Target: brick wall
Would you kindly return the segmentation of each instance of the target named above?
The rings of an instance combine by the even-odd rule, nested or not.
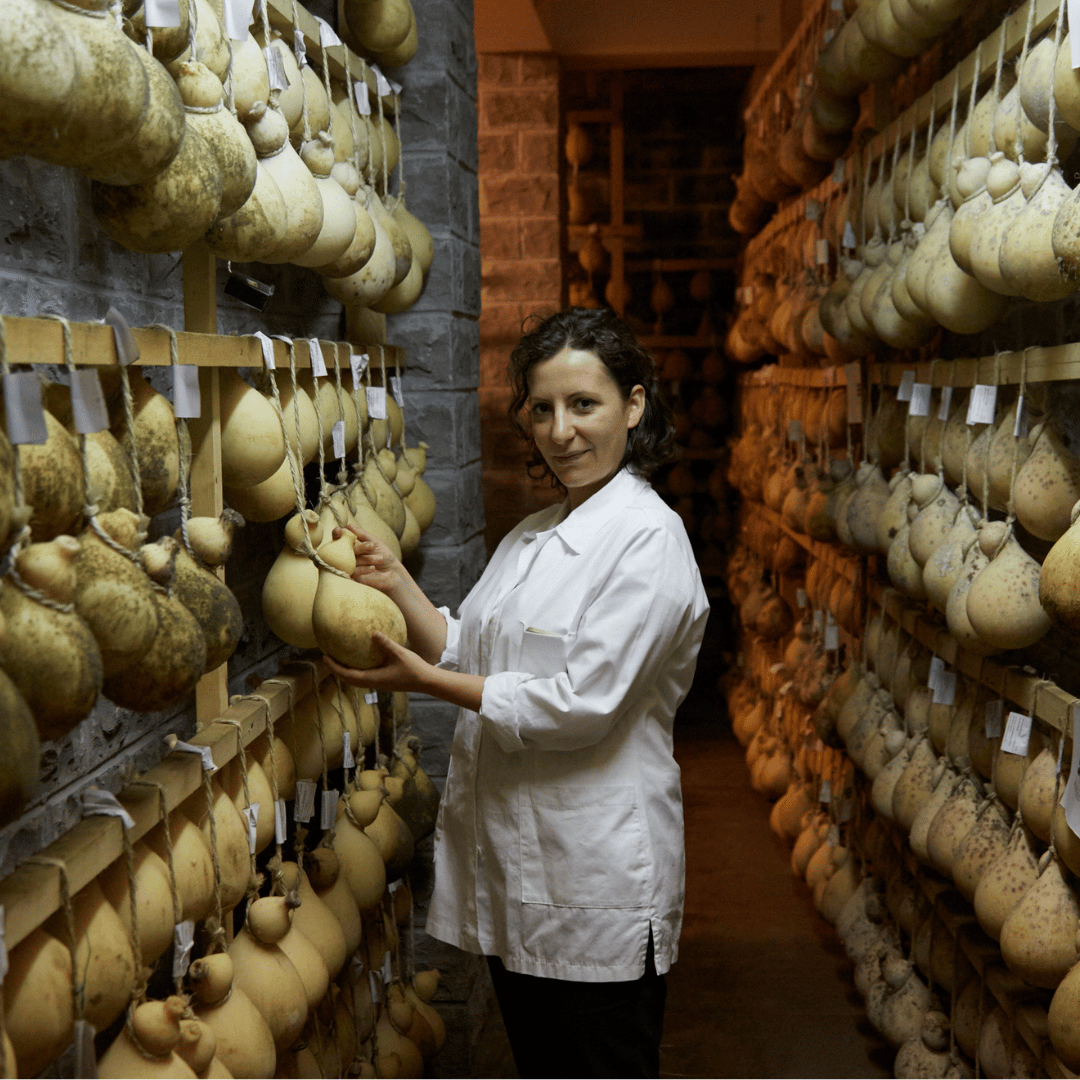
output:
[[[524,471],[526,449],[505,418],[509,397],[505,374],[509,353],[521,335],[522,322],[532,314],[548,315],[559,309],[561,289],[559,143],[559,70],[556,58],[532,54],[498,54],[479,57],[479,127],[482,278],[480,332],[480,404],[482,427],[483,477],[489,552],[520,519],[556,498],[550,486],[529,480]]]

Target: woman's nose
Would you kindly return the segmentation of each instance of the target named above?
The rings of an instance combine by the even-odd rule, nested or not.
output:
[[[574,431],[571,419],[563,408],[556,408],[553,419],[552,437],[558,441],[567,441],[573,437]]]

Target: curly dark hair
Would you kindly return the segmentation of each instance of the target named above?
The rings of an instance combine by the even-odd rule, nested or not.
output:
[[[632,329],[609,309],[570,308],[544,319],[534,315],[525,321],[524,335],[512,352],[508,364],[508,375],[513,396],[508,411],[511,425],[529,444],[533,455],[527,463],[529,474],[537,478],[549,477],[554,487],[563,487],[543,458],[522,422],[520,414],[528,399],[528,375],[535,365],[552,357],[567,347],[594,353],[604,364],[617,384],[625,401],[635,385],[641,385],[645,391],[644,411],[638,424],[629,430],[626,450],[620,467],[629,467],[648,478],[657,467],[679,457],[670,408],[660,394],[655,363],[652,356],[639,342]]]

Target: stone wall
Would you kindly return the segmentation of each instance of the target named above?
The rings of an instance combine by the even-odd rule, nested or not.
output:
[[[432,229],[436,253],[423,295],[411,311],[389,319],[388,340],[407,349],[408,365],[403,378],[408,439],[432,445],[426,477],[438,499],[438,512],[411,567],[434,602],[455,607],[481,572],[485,558],[477,386],[480,279],[476,120],[476,73],[471,0],[413,0],[421,47],[411,64],[393,74],[403,84],[402,129],[409,208]],[[181,255],[142,256],[122,249],[103,235],[89,208],[89,182],[76,173],[27,158],[0,161],[0,315],[58,314],[77,321],[100,318],[114,304],[135,326],[158,322],[183,329]],[[78,793],[87,782],[118,791],[124,779],[156,764],[164,756],[163,735],[171,731],[186,739],[196,729],[193,702],[156,714],[136,714],[101,700],[89,718],[64,737],[43,746],[40,792],[25,815],[0,832],[0,876],[63,834],[80,818]],[[259,314],[221,294],[227,270],[220,266],[218,296],[220,334],[265,332],[337,340],[342,334],[340,306],[327,297],[314,273],[289,266],[251,268],[277,288],[265,312]],[[245,613],[243,639],[229,666],[229,693],[245,692],[248,675],[270,676],[290,652],[266,628],[259,603],[262,581],[280,546],[278,525],[250,525],[244,529],[225,574]],[[452,1037],[434,1071],[443,1076],[468,1075],[470,1042],[487,1005],[489,990],[480,963],[438,948],[418,934],[419,962],[437,962],[448,974],[439,996]],[[439,784],[445,776],[455,709],[428,698],[413,702],[414,723],[426,747],[421,763]],[[336,23],[334,0],[304,0],[309,10]],[[430,840],[418,862],[417,893],[430,877]],[[172,532],[178,520],[175,512],[156,519],[154,533]],[[163,393],[171,394],[171,378],[163,371],[150,378]]]
[[[481,55],[479,74],[479,128],[483,286],[480,326],[480,404],[483,427],[483,458],[488,550],[492,551],[504,534],[526,515],[556,498],[549,485],[529,481],[524,473],[527,450],[505,417],[510,397],[505,374],[509,352],[520,337],[524,320],[532,314],[548,315],[559,309],[562,284],[560,257],[559,108],[559,67],[555,57],[532,54]]]

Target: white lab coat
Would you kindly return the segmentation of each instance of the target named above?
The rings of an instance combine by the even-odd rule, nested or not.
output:
[[[679,770],[672,753],[673,715],[690,687],[709,606],[683,523],[642,478],[625,469],[571,514],[566,503],[532,514],[504,539],[454,620],[447,610],[447,642],[440,666],[486,676],[480,714],[460,709],[436,832],[435,883],[426,932],[468,951],[499,956],[510,971],[583,982],[632,980],[643,975],[650,927],[658,973],[666,972],[677,956],[684,896],[683,824]]]

